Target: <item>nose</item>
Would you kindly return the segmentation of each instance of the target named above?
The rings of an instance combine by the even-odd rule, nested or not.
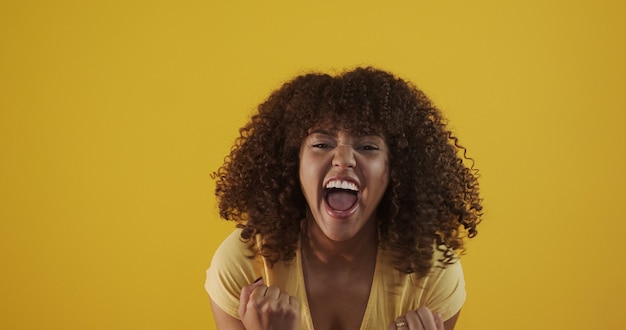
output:
[[[336,147],[335,153],[334,155],[332,164],[335,166],[345,168],[354,168],[356,165],[356,161],[354,155],[354,151],[351,145],[341,144]]]

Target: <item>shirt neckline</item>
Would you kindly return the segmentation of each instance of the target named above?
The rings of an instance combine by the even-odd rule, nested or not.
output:
[[[300,238],[296,251],[296,260],[298,268],[297,277],[297,285],[302,288],[302,296],[303,296],[301,316],[305,322],[306,328],[310,329],[314,329],[309,304],[307,290],[304,280],[301,246],[301,240]],[[381,251],[379,247],[377,250],[376,259],[373,278],[370,286],[370,290],[366,307],[359,329],[363,330],[368,328],[370,317],[375,304],[374,289],[379,280],[380,275]]]

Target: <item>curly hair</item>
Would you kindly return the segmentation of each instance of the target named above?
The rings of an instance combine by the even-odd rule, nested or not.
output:
[[[466,150],[446,127],[446,120],[425,94],[413,85],[387,72],[368,67],[355,69],[335,76],[313,73],[297,77],[272,93],[246,125],[240,129],[240,135],[218,173],[216,192],[221,217],[237,222],[243,240],[249,243],[251,252],[261,254],[273,263],[293,260],[306,214],[307,206],[299,181],[299,154],[302,142],[311,128],[328,125],[347,130],[360,135],[378,135],[384,138],[389,150],[390,182],[377,210],[380,247],[391,251],[395,268],[403,272],[425,276],[433,265],[432,257],[435,247],[445,253],[440,262],[445,264],[454,262],[456,250],[464,251],[464,238],[477,235],[476,228],[482,217],[482,201],[479,195],[478,176],[471,159],[466,157]],[[253,239],[257,234],[263,237],[262,245],[257,249]]]

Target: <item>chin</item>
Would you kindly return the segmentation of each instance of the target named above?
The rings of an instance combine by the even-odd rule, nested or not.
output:
[[[366,226],[366,222],[361,223],[359,222],[361,218],[356,214],[351,215],[353,216],[342,218],[328,217],[323,220],[324,226],[320,228],[326,237],[334,241],[344,241],[349,240],[358,235]]]

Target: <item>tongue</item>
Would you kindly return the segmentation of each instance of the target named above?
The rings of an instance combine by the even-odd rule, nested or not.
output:
[[[346,191],[336,190],[338,191],[332,191],[328,193],[327,197],[327,201],[330,207],[335,210],[341,211],[345,211],[351,208],[355,204],[357,197],[355,193]]]

